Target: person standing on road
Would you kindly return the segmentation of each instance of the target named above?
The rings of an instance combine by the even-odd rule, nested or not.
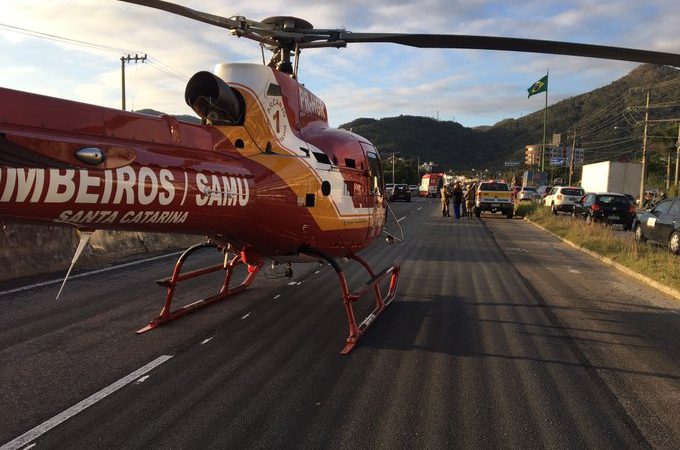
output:
[[[447,185],[443,185],[440,191],[442,210],[442,217],[450,217],[449,206],[451,193]]]
[[[471,220],[473,212],[475,197],[475,191],[474,184],[470,184],[464,196],[465,204],[465,210],[467,218]]]
[[[454,209],[454,214],[457,221],[460,217],[460,208],[463,201],[463,194],[461,186],[459,182],[456,182],[453,189],[452,198],[453,205]]]

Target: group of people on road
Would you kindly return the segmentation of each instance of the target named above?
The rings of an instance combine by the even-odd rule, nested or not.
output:
[[[450,212],[450,203],[453,203],[453,207],[454,215],[457,220],[463,215],[466,215],[470,219],[474,205],[474,186],[469,186],[465,193],[460,182],[455,182],[453,186],[443,185],[440,191],[443,217],[451,217]]]

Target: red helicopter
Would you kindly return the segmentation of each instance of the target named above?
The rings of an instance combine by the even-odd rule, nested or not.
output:
[[[256,40],[274,52],[269,64],[220,64],[213,73],[199,72],[190,79],[185,90],[185,102],[203,119],[200,125],[186,123],[169,116],[156,117],[0,88],[0,220],[74,226],[82,237],[69,272],[95,230],[125,230],[205,235],[207,240],[186,250],[179,258],[171,276],[159,283],[167,287],[166,301],[159,315],[138,332],[144,332],[196,310],[246,290],[268,259],[273,264],[287,264],[288,276],[291,262],[327,261],[337,272],[350,331],[341,354],[349,353],[376,318],[395,299],[400,267],[396,264],[377,272],[356,253],[384,235],[390,243],[399,238],[385,230],[388,209],[379,154],[374,145],[357,134],[329,127],[325,103],[296,80],[301,49],[345,46],[349,43],[386,42],[425,48],[461,48],[503,50],[572,55],[680,66],[680,55],[625,48],[513,38],[454,35],[352,33],[342,29],[316,29],[307,21],[293,17],[272,17],[259,22],[240,17],[223,18],[160,0],[121,0],[170,12],[230,30],[233,35]],[[222,270],[225,278],[217,294],[173,310],[172,303],[176,286],[183,281]],[[183,264],[195,251],[212,246],[225,254],[224,263],[189,272],[182,272]],[[353,293],[336,258],[349,258],[363,265],[370,279]],[[352,304],[367,294],[374,295],[375,308],[363,321],[356,320]],[[230,284],[235,266],[245,263],[248,274],[239,285]]]

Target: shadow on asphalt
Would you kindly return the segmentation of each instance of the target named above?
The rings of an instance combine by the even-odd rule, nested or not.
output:
[[[454,296],[429,296],[425,298],[394,302],[361,341],[359,347],[440,353],[456,357],[529,361],[544,364],[636,375],[675,380],[680,380],[680,374],[670,372],[637,370],[623,361],[615,367],[583,361],[558,360],[523,354],[517,355],[498,352],[494,340],[481,339],[482,327],[494,327],[484,329],[484,335],[495,336],[510,332],[525,336],[530,339],[544,339],[557,345],[569,344],[575,345],[621,346],[637,351],[659,351],[677,355],[680,351],[680,315],[672,311],[646,312],[619,311],[576,307],[546,306],[534,304],[476,303]],[[492,319],[482,319],[475,317],[473,307],[488,306],[503,308],[545,308],[607,314],[609,321],[630,332],[551,325]],[[634,338],[638,343],[622,342]],[[575,335],[585,333],[587,337]]]

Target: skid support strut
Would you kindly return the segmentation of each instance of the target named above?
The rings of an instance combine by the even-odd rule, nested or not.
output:
[[[345,345],[340,353],[347,354],[355,347],[359,339],[365,334],[367,329],[395,298],[396,294],[400,265],[389,266],[376,275],[369,264],[363,259],[357,255],[352,254],[347,257],[358,262],[368,271],[370,278],[358,291],[350,293],[345,275],[342,269],[334,258],[318,250],[311,248],[307,248],[302,252],[312,255],[321,257],[328,262],[335,270],[338,276],[342,293],[343,303],[348,320],[349,332]],[[375,307],[361,322],[357,323],[352,304],[370,291],[374,291],[375,301]],[[389,276],[389,285],[384,297],[380,288],[381,284]]]
[[[262,262],[248,265],[248,274],[240,285],[230,288],[229,284],[235,267],[240,264],[244,264],[241,255],[236,255],[228,262],[226,253],[224,263],[206,267],[181,274],[182,267],[190,255],[201,249],[211,247],[218,248],[215,244],[204,242],[190,247],[181,254],[176,263],[171,277],[155,281],[159,285],[167,287],[167,293],[165,303],[159,315],[150,321],[148,325],[138,330],[138,334],[151,330],[163,324],[181,317],[191,312],[222,300],[239,293],[246,289],[252,282],[262,266]],[[185,305],[173,311],[172,303],[176,289],[180,282],[220,270],[224,271],[224,279],[218,294]]]

